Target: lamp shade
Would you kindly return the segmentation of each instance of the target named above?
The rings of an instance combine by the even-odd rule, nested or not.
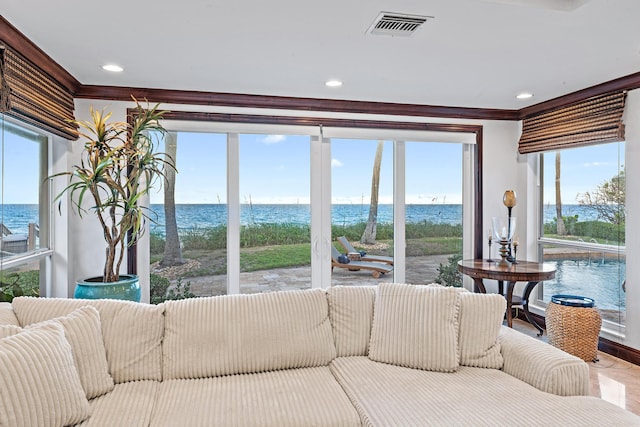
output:
[[[506,190],[503,196],[503,202],[505,206],[509,208],[513,208],[516,204],[516,195],[514,190]]]

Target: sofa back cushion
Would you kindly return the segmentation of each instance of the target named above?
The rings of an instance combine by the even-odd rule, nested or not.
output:
[[[165,302],[165,336],[163,344],[163,373],[165,379],[185,379],[258,372],[282,369],[320,366],[327,365],[336,355],[328,312],[328,305],[324,290],[291,291],[249,295],[234,295]]]
[[[0,302],[0,325],[12,325],[19,326],[19,322],[15,314],[11,303],[7,302]]]
[[[71,314],[31,325],[27,327],[28,329],[51,323],[62,324],[66,338],[70,344],[74,360],[82,386],[85,391],[88,400],[110,392],[114,387],[114,382],[109,372],[101,329],[99,313],[94,307],[87,306],[74,310]]]
[[[75,425],[90,416],[90,406],[83,389],[74,362],[70,345],[60,324],[52,323],[18,333],[0,340],[0,426],[58,426]]]
[[[139,380],[162,380],[162,341],[164,330],[163,304],[153,305],[117,300],[95,300],[19,297],[12,302],[15,313],[22,326],[68,315],[76,309],[85,306],[95,307],[99,313],[104,345],[110,373],[115,383],[120,383]]]
[[[460,365],[475,367],[501,369],[503,365],[503,359],[498,338],[506,308],[506,299],[500,294],[483,294],[467,292],[460,292],[459,330],[459,341]]]
[[[403,284],[381,283],[379,287],[375,304],[369,356],[371,360],[407,367],[434,371],[449,372],[455,371],[459,365],[458,342],[458,329],[459,291],[453,288]]]
[[[364,356],[368,355],[376,292],[376,286],[336,286],[327,289],[327,297],[329,305],[329,313],[337,352],[337,356]]]

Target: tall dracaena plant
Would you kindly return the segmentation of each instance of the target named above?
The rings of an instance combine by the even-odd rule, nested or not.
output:
[[[80,127],[80,136],[86,140],[79,165],[74,165],[71,171],[61,173],[53,176],[70,175],[70,184],[61,191],[56,200],[68,193],[73,207],[81,217],[89,211],[95,213],[102,229],[107,246],[103,277],[103,282],[113,282],[119,280],[119,273],[126,247],[135,244],[144,232],[144,219],[150,219],[148,209],[139,203],[141,197],[148,194],[155,182],[160,178],[166,179],[164,172],[166,168],[175,168],[173,160],[164,153],[157,152],[159,139],[166,131],[159,122],[165,112],[158,110],[159,103],[152,107],[143,108],[134,97],[136,107],[128,122],[109,122],[112,113],[90,109],[92,121],[73,121]],[[91,199],[91,207],[86,207],[90,202],[84,200],[88,197]]]

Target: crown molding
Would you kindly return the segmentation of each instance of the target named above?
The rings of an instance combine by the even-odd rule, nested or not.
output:
[[[518,120],[518,110],[486,109],[377,102],[276,96],[207,92],[108,86],[83,85],[75,94],[76,98],[128,101],[133,97],[155,102],[196,105],[281,109],[303,111],[314,111],[425,117],[501,120]]]

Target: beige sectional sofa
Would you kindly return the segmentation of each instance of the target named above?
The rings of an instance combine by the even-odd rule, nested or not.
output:
[[[563,426],[640,425],[640,417],[587,394],[590,380],[586,363],[538,340],[501,326],[505,303],[502,297],[433,286],[382,284],[378,287],[336,287],[328,289],[202,298],[168,302],[155,306],[123,301],[16,298],[12,304],[0,303],[0,426],[80,425],[89,426],[446,426],[553,425]]]

